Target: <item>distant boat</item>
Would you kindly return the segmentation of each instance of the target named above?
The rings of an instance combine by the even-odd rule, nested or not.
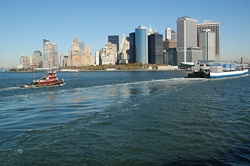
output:
[[[192,67],[190,73],[188,73],[188,78],[222,78],[229,77],[240,76],[249,74],[249,70],[248,69],[243,67],[243,65],[239,66],[236,66],[236,64],[221,63],[217,63],[213,62],[214,63],[199,63]]]
[[[58,79],[57,74],[56,76],[56,71],[52,70],[53,71],[48,71],[47,74],[42,77],[43,78],[38,79],[34,79],[32,83],[31,84],[23,85],[19,86],[22,88],[38,87],[52,86],[56,86],[65,84],[63,79]]]
[[[61,69],[60,72],[78,72],[80,70],[74,69]]]

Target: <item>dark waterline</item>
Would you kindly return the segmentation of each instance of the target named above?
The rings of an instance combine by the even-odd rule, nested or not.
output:
[[[95,72],[73,73],[58,73],[58,77],[64,79],[66,83],[63,87],[47,88],[20,89],[19,85],[27,83],[34,78],[34,74],[38,77],[44,73],[0,73],[0,165],[6,165],[42,165],[54,164],[89,165],[246,165],[250,164],[250,121],[249,117],[250,105],[250,98],[246,95],[250,93],[250,76],[215,80],[201,79],[187,79],[185,71],[166,71],[164,72]]]

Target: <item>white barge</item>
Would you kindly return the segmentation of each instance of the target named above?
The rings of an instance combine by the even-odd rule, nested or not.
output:
[[[191,71],[192,72],[188,73],[188,78],[222,78],[229,77],[240,76],[249,74],[249,70],[247,69],[245,65],[241,64],[240,65],[232,63],[224,62],[209,62],[205,63],[200,62],[196,62],[194,66],[191,67]]]

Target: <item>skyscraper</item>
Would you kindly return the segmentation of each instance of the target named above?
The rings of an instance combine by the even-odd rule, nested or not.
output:
[[[120,64],[124,63],[128,63],[128,55],[129,45],[129,41],[127,37],[126,37],[124,33],[122,36],[122,38],[119,53],[118,51],[118,56],[117,60],[118,58],[118,63]]]
[[[33,65],[38,68],[41,68],[42,66],[43,57],[41,52],[39,51],[34,51],[32,58]]]
[[[139,27],[135,29],[135,42],[136,58],[136,62],[144,64],[148,64],[148,29],[144,26],[139,26]]]
[[[166,39],[171,40],[171,28],[170,27],[166,27],[165,32],[165,40],[168,40]]]
[[[53,47],[53,43],[49,41],[50,42],[45,41],[47,42],[44,42],[44,57],[43,68],[49,68],[53,67],[53,51],[54,53]]]
[[[152,34],[148,36],[148,63],[153,64],[163,64],[163,42],[162,44],[163,39],[163,35],[162,34],[154,33],[156,34]]]
[[[117,35],[109,35],[108,38],[108,42],[113,43],[111,44],[116,44],[117,48],[117,53],[119,50],[119,36]]]
[[[203,51],[203,60],[215,60],[215,45],[216,47],[215,41],[216,43],[215,36],[215,32],[213,32],[209,29],[204,29],[201,33],[200,31],[198,36],[199,40],[199,44],[198,42],[199,48],[200,46]]]
[[[136,58],[135,54],[136,56],[135,49],[135,32],[133,32],[129,34],[129,42],[130,40],[129,45],[129,49],[130,47],[129,52],[129,63],[135,63],[136,61],[135,57]]]
[[[43,42],[44,51],[44,55],[43,68],[47,68],[58,67],[58,48],[56,44],[51,42],[48,40],[44,39]]]
[[[58,47],[54,42],[53,45],[53,62],[52,60],[53,67],[58,67],[59,66],[58,61]]]
[[[177,62],[179,66],[181,62],[191,62],[193,61],[192,58],[190,58],[197,55],[199,54],[194,54],[191,52],[200,52],[202,55],[202,51],[197,49],[197,24],[198,20],[185,16],[177,19]],[[198,58],[194,58],[195,59],[200,59]],[[191,56],[191,57],[187,57],[187,56]]]
[[[219,31],[220,27],[220,26],[218,22],[208,21],[204,21],[203,23],[197,24],[197,33],[199,33],[203,31],[205,29],[210,29],[212,33],[213,31],[215,34],[215,45],[216,43],[215,50],[215,60],[219,61],[220,59],[220,29]],[[199,35],[197,39],[197,40],[199,44]]]

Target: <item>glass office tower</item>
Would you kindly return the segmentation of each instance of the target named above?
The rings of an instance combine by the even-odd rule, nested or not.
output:
[[[139,27],[135,29],[135,42],[136,50],[135,48],[136,52],[136,62],[144,64],[148,64],[148,29],[144,26],[139,26]]]
[[[129,52],[129,63],[135,63],[136,62],[135,55],[136,55],[135,52],[135,32],[133,32],[129,34],[129,39],[130,43],[129,41],[130,46],[128,47],[130,47]]]
[[[149,55],[148,59],[148,63],[153,64],[163,64],[163,35],[161,34],[156,33],[154,34],[150,34],[152,35],[148,36],[148,49],[149,47],[148,55]]]

